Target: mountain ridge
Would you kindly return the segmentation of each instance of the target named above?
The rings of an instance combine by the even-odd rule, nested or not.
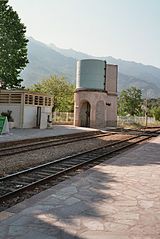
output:
[[[29,63],[25,69],[22,73],[22,78],[24,78],[24,85],[27,86],[40,82],[40,80],[44,79],[54,74],[64,76],[70,82],[75,83],[76,60],[85,59],[95,59],[106,60],[108,64],[117,64],[119,69],[118,86],[118,92],[131,86],[135,86],[141,89],[146,93],[145,97],[149,97],[151,98],[156,97],[160,97],[160,90],[159,86],[160,80],[160,69],[151,65],[146,65],[139,63],[113,58],[112,56],[100,57],[92,56],[85,53],[76,51],[73,49],[65,49],[59,48],[53,44],[48,45],[39,41],[38,41],[33,38],[29,38],[28,53]]]

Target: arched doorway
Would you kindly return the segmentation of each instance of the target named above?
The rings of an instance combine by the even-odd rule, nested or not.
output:
[[[96,127],[101,128],[105,127],[106,126],[105,123],[105,106],[103,101],[98,101],[96,105]]]
[[[86,101],[84,102],[83,103],[80,110],[80,126],[83,127],[90,127],[90,107],[91,109],[89,102]]]

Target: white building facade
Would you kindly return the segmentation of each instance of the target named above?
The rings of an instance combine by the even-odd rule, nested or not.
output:
[[[0,93],[0,114],[3,112],[12,111],[12,117],[14,121],[14,127],[17,128],[41,128],[39,129],[47,128],[48,122],[52,121],[52,114],[53,100],[51,96],[44,94],[34,92],[30,92],[25,90],[1,90]]]

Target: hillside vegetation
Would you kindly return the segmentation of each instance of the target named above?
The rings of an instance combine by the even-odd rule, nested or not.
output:
[[[24,85],[27,86],[38,83],[41,80],[49,77],[52,75],[65,76],[68,82],[75,83],[76,61],[80,59],[93,58],[101,59],[106,60],[108,64],[117,64],[119,69],[118,84],[118,91],[119,93],[122,89],[126,89],[133,86],[142,90],[143,96],[150,98],[155,98],[160,97],[160,69],[153,66],[149,66],[134,62],[125,61],[120,59],[116,59],[110,56],[102,57],[98,58],[98,57],[91,56],[84,53],[75,51],[72,49],[62,49],[58,48],[53,44],[47,45],[38,41],[34,40],[33,38],[29,38],[28,51],[29,64],[27,65],[26,69],[22,72],[22,76],[24,80]]]

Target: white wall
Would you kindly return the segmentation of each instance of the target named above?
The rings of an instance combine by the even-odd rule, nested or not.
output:
[[[37,108],[37,106],[27,105],[25,105],[24,108],[24,113],[23,124],[23,128],[31,128],[36,127]],[[48,115],[52,116],[52,107],[46,107],[48,106],[43,107],[42,105],[41,110],[41,116],[40,127],[41,129],[46,128],[47,128],[47,123]],[[51,117],[50,118],[51,120]]]
[[[44,129],[47,128],[48,122],[47,123],[48,119],[48,114],[49,116],[52,112],[52,111],[51,107],[42,107],[41,110],[41,118],[40,125],[40,129]]]
[[[13,117],[14,123],[14,127],[19,128],[21,127],[21,120],[20,122],[21,116],[21,112],[22,114],[21,109],[21,104],[17,104],[11,105],[7,104],[3,103],[5,104],[0,104],[0,114],[3,112],[7,112],[7,110],[11,110],[12,112],[11,116]]]
[[[24,108],[23,124],[23,128],[31,128],[36,127],[36,120],[37,110],[37,106],[31,106],[25,105]]]

